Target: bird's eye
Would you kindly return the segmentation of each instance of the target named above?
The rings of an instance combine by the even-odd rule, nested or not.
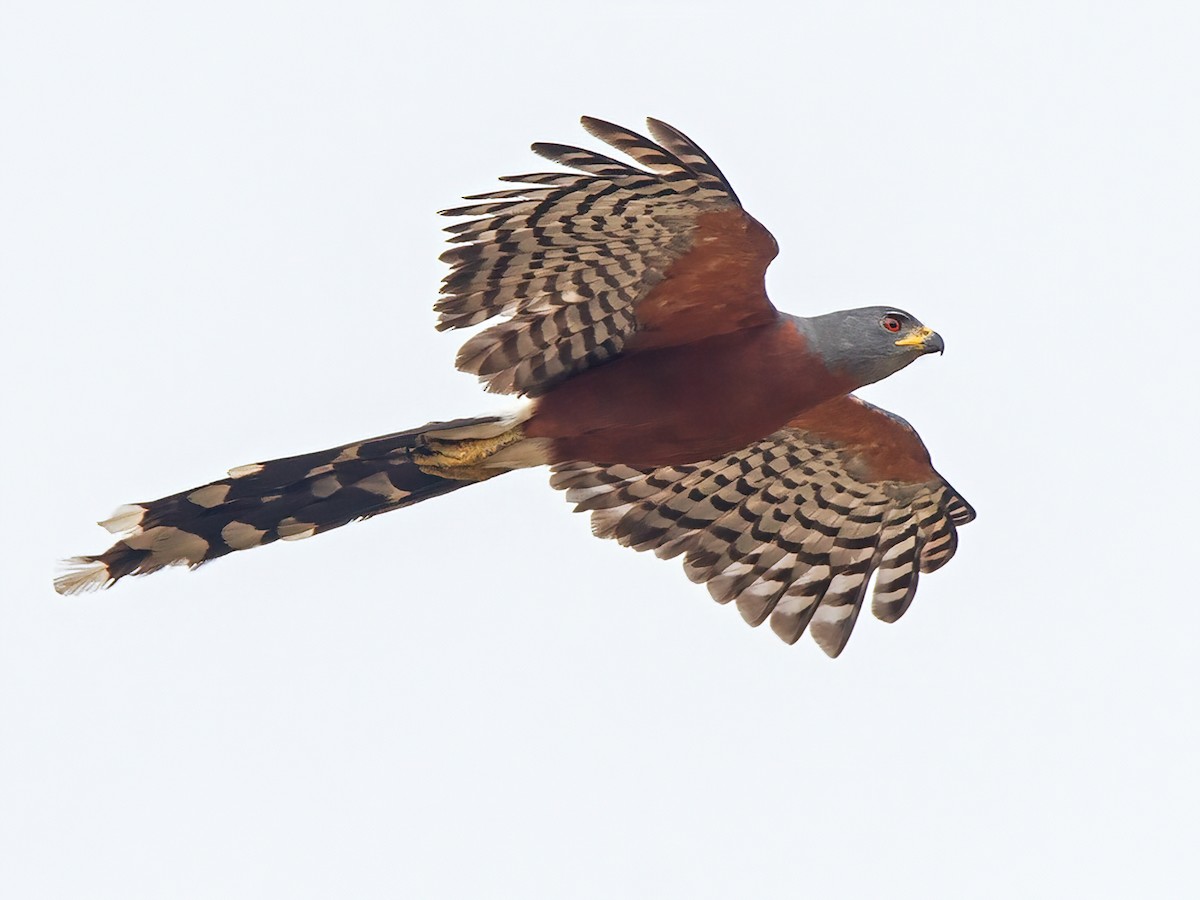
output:
[[[885,316],[880,323],[882,328],[887,331],[893,333],[898,333],[901,329],[901,322],[896,316]]]

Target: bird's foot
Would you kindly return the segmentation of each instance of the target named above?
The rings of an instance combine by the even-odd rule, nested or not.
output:
[[[447,440],[429,439],[427,443],[410,451],[412,460],[425,473],[449,479],[474,481],[485,480],[506,471],[504,466],[488,466],[485,462],[499,451],[522,440],[524,435],[518,426],[500,434],[490,437],[460,440]]]

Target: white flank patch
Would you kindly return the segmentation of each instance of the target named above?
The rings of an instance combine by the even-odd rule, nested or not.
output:
[[[189,502],[204,508],[211,508],[221,505],[225,500],[231,488],[229,484],[211,484],[191,492],[187,498]]]
[[[112,534],[123,534],[140,530],[140,523],[146,511],[145,507],[138,505],[126,504],[118,508],[109,518],[98,523]]]
[[[426,433],[428,437],[438,440],[450,440],[481,439],[499,436],[529,419],[535,408],[533,402],[527,402],[519,407],[498,415],[496,419],[483,422],[444,429],[434,429]],[[490,343],[487,349],[491,349]]]
[[[228,470],[228,476],[235,478],[240,478],[254,475],[263,470],[263,464],[259,463],[254,463],[236,467]]]
[[[104,563],[97,561],[90,561],[81,557],[73,557],[62,562],[63,571],[54,579],[54,588],[61,595],[71,595],[101,589],[109,580],[108,570]]]
[[[526,438],[499,450],[481,462],[484,467],[506,469],[529,468],[548,464],[550,460],[550,440],[542,438]]]

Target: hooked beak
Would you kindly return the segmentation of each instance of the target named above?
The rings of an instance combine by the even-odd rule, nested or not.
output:
[[[910,347],[915,347],[924,353],[944,353],[944,343],[942,337],[926,326],[921,326],[895,342],[895,346]]]

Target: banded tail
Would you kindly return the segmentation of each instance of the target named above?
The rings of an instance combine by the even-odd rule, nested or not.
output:
[[[150,502],[123,506],[100,524],[121,538],[103,554],[70,558],[54,584],[59,594],[72,594],[107,587],[125,576],[147,574],[169,565],[198,566],[232,552],[283,540],[296,540],[441,495],[519,467],[541,463],[536,442],[524,438],[520,424],[523,418],[493,416],[430,423],[421,427],[324,450],[235,468],[223,479]]]

